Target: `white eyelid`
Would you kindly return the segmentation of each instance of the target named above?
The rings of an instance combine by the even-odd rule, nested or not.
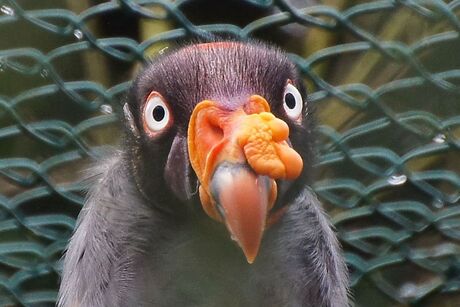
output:
[[[295,121],[301,121],[302,110],[303,106],[303,102],[302,97],[299,91],[293,84],[289,83],[286,86],[283,96],[283,106],[286,113],[289,118]],[[285,99],[286,99],[286,95],[290,93],[293,96],[295,101],[295,105],[294,106],[290,105],[288,105]]]
[[[144,127],[148,129],[148,132],[155,134],[160,132],[167,128],[172,122],[172,115],[169,108],[168,104],[164,100],[158,93],[153,92],[150,95],[145,105],[143,115]],[[154,113],[159,107],[160,111],[164,113],[159,118],[155,118]]]

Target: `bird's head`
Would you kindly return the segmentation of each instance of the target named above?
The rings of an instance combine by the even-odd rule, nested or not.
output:
[[[164,210],[175,211],[187,206],[200,206],[209,217],[223,223],[245,253],[248,262],[252,263],[257,255],[264,230],[277,221],[284,211],[286,205],[299,193],[309,174],[312,157],[311,121],[308,115],[305,91],[295,67],[282,52],[271,47],[256,43],[224,42],[214,42],[187,46],[173,52],[160,56],[149,63],[133,82],[124,108],[130,152],[131,169],[140,190],[152,203]]]

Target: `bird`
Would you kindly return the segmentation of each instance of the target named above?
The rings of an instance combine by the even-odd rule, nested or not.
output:
[[[62,277],[57,306],[349,306],[348,275],[340,245],[329,220],[311,187],[315,148],[315,120],[302,79],[295,65],[280,48],[258,41],[215,40],[187,44],[159,55],[149,60],[134,79],[123,102],[123,117],[124,135],[119,147],[107,151],[90,171],[90,190],[63,258]]]

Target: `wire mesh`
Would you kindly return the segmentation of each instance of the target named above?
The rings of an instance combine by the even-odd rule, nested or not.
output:
[[[256,37],[270,40],[285,48],[304,76],[310,92],[309,100],[317,108],[319,158],[316,166],[317,180],[314,187],[332,218],[343,246],[350,272],[356,306],[456,306],[460,298],[460,154],[460,58],[459,21],[460,1],[386,1],[326,1],[301,5],[285,0],[236,0],[222,9],[210,1],[189,0],[47,1],[0,0],[0,180],[0,305],[46,305],[55,303],[60,269],[59,261],[84,200],[85,184],[80,180],[82,170],[101,153],[101,146],[117,143],[120,101],[136,67],[148,57],[175,45],[179,41],[216,34],[246,40]]]

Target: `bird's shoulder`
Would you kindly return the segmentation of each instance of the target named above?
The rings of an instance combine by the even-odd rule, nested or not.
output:
[[[116,287],[116,281],[113,280],[114,270],[122,266],[124,260],[131,251],[143,243],[135,239],[140,237],[133,234],[137,223],[147,220],[151,215],[144,202],[135,191],[135,187],[129,178],[129,174],[122,153],[116,152],[107,155],[106,159],[100,161],[87,171],[85,182],[89,187],[88,196],[77,220],[77,225],[66,252],[63,264],[63,277],[60,288],[59,296],[59,306],[78,304],[89,306],[99,306],[108,305],[107,299],[112,296],[103,294],[110,292],[110,288]],[[119,296],[114,294],[111,298],[115,299]]]
[[[290,261],[291,265],[286,265],[285,273],[290,276],[294,287],[304,285],[303,294],[305,301],[314,302],[313,306],[347,306],[348,285],[347,270],[341,254],[341,249],[332,225],[320,202],[315,194],[310,188],[306,187],[288,207],[286,213],[275,228],[275,241],[279,242],[278,250],[286,254],[278,258]],[[323,301],[327,297],[329,301]]]

